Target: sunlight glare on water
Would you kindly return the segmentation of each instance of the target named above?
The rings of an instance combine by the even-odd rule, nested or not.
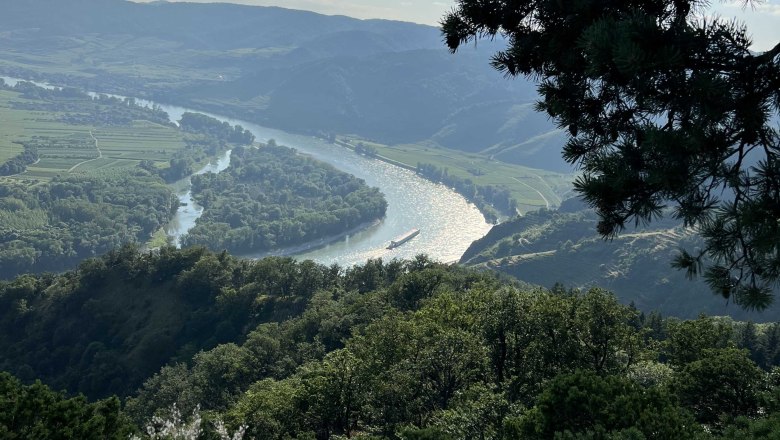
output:
[[[293,253],[283,250],[246,255],[250,258],[258,258],[269,255],[288,254],[300,260],[310,259],[323,264],[338,264],[344,266],[360,264],[371,258],[381,258],[385,260],[396,258],[412,258],[419,254],[427,254],[430,258],[443,262],[457,261],[472,242],[484,236],[491,228],[477,208],[463,197],[445,186],[425,180],[411,171],[374,159],[363,157],[347,149],[314,137],[295,134],[213,114],[176,106],[159,105],[176,121],[187,111],[203,113],[234,125],[239,124],[253,133],[259,142],[266,142],[273,138],[279,145],[288,146],[365,180],[368,185],[377,187],[384,193],[388,206],[386,217],[378,224],[342,238],[317,249]],[[393,250],[386,249],[390,241],[414,228],[422,230],[419,235],[403,245]],[[138,100],[138,103],[150,105],[154,103]]]
[[[247,256],[251,258],[277,254],[291,254],[297,259],[311,259],[320,263],[347,266],[362,263],[371,258],[391,259],[396,258],[408,259],[423,253],[434,259],[443,262],[457,261],[472,242],[484,236],[491,227],[476,207],[447,187],[422,179],[413,172],[378,160],[366,158],[347,149],[314,137],[294,134],[216,115],[175,106],[161,105],[146,100],[135,100],[140,105],[158,105],[169,114],[172,121],[178,121],[186,111],[203,113],[231,124],[239,124],[251,131],[261,143],[273,139],[280,145],[288,146],[365,180],[368,185],[378,187],[385,195],[388,205],[386,217],[378,223],[316,249],[291,253],[284,250]],[[188,178],[174,187],[183,203],[167,230],[177,244],[181,235],[191,228],[201,213],[201,208],[190,198]],[[420,234],[401,246],[391,250],[386,249],[390,241],[414,228],[420,229]],[[230,155],[226,153],[213,164],[198,173],[220,171],[229,165]],[[12,86],[17,78],[1,77]],[[49,84],[35,83],[52,88]]]

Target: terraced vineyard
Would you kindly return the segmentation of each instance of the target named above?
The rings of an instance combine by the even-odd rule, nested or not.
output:
[[[19,273],[62,270],[73,267],[84,258],[102,254],[129,242],[146,243],[153,239],[164,242],[159,233],[173,216],[180,202],[166,181],[173,181],[190,173],[194,163],[225,146],[221,141],[199,134],[186,132],[169,122],[164,112],[135,105],[132,101],[106,97],[95,98],[74,89],[46,90],[27,83],[20,83],[13,88],[0,86],[0,246],[0,278],[11,277]]]
[[[485,237],[475,242],[462,258],[461,263],[475,268],[496,270],[530,283],[551,287],[560,281],[565,287],[586,288],[601,286],[614,292],[621,301],[634,304],[638,309],[647,312],[655,310],[663,314],[685,318],[695,318],[701,313],[712,315],[730,315],[741,319],[759,321],[777,320],[780,315],[780,307],[774,305],[763,313],[744,311],[722,297],[712,295],[711,290],[701,278],[687,280],[685,272],[674,269],[670,264],[680,249],[699,249],[703,242],[696,232],[670,217],[657,220],[652,226],[640,226],[629,229],[606,242],[597,232],[598,215],[589,210],[579,210],[577,202],[565,201],[561,211],[539,211],[498,225]]]
[[[81,97],[54,104],[42,100],[25,97],[22,93],[10,90],[0,90],[0,119],[3,129],[0,135],[0,164],[22,152],[25,144],[33,146],[38,150],[39,160],[29,165],[24,173],[6,177],[24,181],[49,180],[54,177],[77,173],[88,173],[96,171],[123,169],[135,167],[143,160],[151,160],[159,167],[167,166],[167,162],[186,146],[186,136],[175,127],[147,120],[134,120],[118,125],[99,123],[88,125],[70,123],[72,114],[88,116],[118,103],[88,99]],[[47,108],[46,112],[28,108]]]

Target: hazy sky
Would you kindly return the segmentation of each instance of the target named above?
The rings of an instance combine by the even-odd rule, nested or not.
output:
[[[361,18],[380,18],[415,22],[436,25],[444,13],[452,7],[454,0],[189,0],[187,1],[206,2],[223,1],[234,3],[268,6],[279,6],[287,8],[309,10],[331,15],[338,14]],[[754,38],[754,50],[765,50],[780,42],[780,0],[763,0],[753,8],[742,9],[744,2],[737,0],[720,1],[714,0],[711,12],[722,17],[735,17],[745,22]]]

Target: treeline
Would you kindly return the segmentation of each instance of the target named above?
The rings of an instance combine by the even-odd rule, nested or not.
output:
[[[22,143],[24,148],[23,152],[11,158],[2,164],[0,166],[0,176],[8,176],[22,173],[26,170],[27,166],[36,162],[39,157],[37,149],[35,146],[28,143]]]
[[[253,134],[239,125],[232,126],[226,122],[221,122],[214,118],[202,114],[186,112],[179,121],[179,126],[184,132],[194,134],[185,138],[186,146],[183,150],[176,152],[170,160],[166,168],[158,168],[153,161],[147,160],[140,162],[140,167],[159,176],[169,184],[189,176],[194,173],[196,163],[207,157],[214,157],[236,146],[251,145],[255,139]]]
[[[7,182],[0,186],[0,278],[7,278],[27,272],[57,271],[73,267],[82,259],[102,254],[127,242],[144,242],[157,230],[170,220],[178,206],[178,200],[171,190],[159,178],[139,169],[101,175],[78,175],[55,178],[48,182],[29,187],[21,183]]]
[[[779,427],[777,369],[763,371],[736,342],[745,332],[744,326],[708,318],[689,321],[656,321],[618,303],[609,293],[596,289],[585,292],[526,290],[476,283],[454,287],[459,276],[437,266],[423,266],[402,275],[383,290],[362,293],[322,292],[313,299],[304,314],[285,323],[260,325],[242,344],[226,344],[198,355],[191,366],[171,365],[147,382],[137,397],[128,402],[128,410],[140,421],[153,410],[172,406],[191,409],[205,401],[203,409],[222,415],[236,428],[247,425],[247,434],[256,438],[424,438],[428,439],[673,438],[761,438]],[[777,336],[777,325],[764,329],[766,342]]]
[[[517,215],[517,201],[511,197],[510,191],[504,187],[489,185],[477,185],[471,179],[449,174],[447,169],[428,163],[417,163],[416,172],[420,175],[435,182],[439,182],[453,189],[478,207],[483,213],[489,222],[494,223],[498,221],[499,216],[513,217]]]
[[[144,371],[158,370],[126,402],[124,413],[143,428],[153,415],[179,414],[171,423],[190,428],[197,423],[204,430],[202,438],[219,438],[216,425],[199,421],[224,419],[228,431],[245,431],[247,438],[532,439],[567,438],[618,439],[762,439],[780,430],[780,324],[754,324],[707,317],[686,321],[641,313],[602,290],[539,289],[497,279],[494,275],[436,263],[422,256],[410,261],[373,261],[348,269],[282,258],[248,261],[193,248],[140,254],[128,247],[83,263],[79,270],[56,276],[26,276],[0,286],[2,309],[0,352],[5,369],[59,385],[71,381],[91,393],[97,397],[121,388],[125,397]],[[34,355],[56,348],[56,356]]]
[[[358,142],[354,147],[354,151],[358,154],[363,155],[369,157],[377,157],[378,151],[376,147],[370,145],[366,145],[362,142]]]
[[[228,122],[221,122],[214,118],[198,113],[185,112],[179,122],[180,128],[186,132],[197,133],[227,143],[242,145],[249,145],[253,143],[255,139],[254,135],[250,131],[245,129],[240,125],[231,126]]]
[[[366,293],[388,285],[404,274],[429,266],[439,267],[446,272],[460,272],[446,266],[436,265],[424,258],[411,262],[375,262],[349,269],[278,257],[254,261],[235,258],[225,253],[213,253],[201,247],[180,248],[164,247],[156,251],[139,252],[137,245],[126,245],[99,257],[83,261],[76,270],[58,274],[25,275],[0,284],[0,370],[8,370],[27,382],[38,378],[58,389],[65,389],[98,398],[110,395],[129,396],[148,378],[169,362],[191,363],[198,353],[223,343],[244,341],[252,330],[264,323],[280,323],[304,313],[309,302],[321,291]],[[492,279],[488,274],[462,273],[455,278],[462,284]],[[324,339],[336,343],[342,337],[334,334]]]
[[[64,113],[58,118],[62,122],[73,125],[92,125],[115,126],[129,125],[135,120],[147,120],[162,125],[172,125],[167,113],[158,106],[148,107],[139,105],[133,98],[122,98],[105,95],[92,96],[79,89],[70,87],[46,89],[29,82],[20,81],[13,88],[6,85],[0,87],[9,90],[20,92],[25,101],[12,101],[12,108],[22,110],[56,112]]]
[[[120,401],[115,397],[90,404],[83,396],[69,398],[62,393],[54,391],[39,382],[27,386],[7,373],[0,373],[0,437],[7,439],[56,439],[109,440],[127,440],[137,429],[121,411]]]
[[[258,148],[236,148],[232,152],[230,168],[218,174],[205,174],[192,177],[192,190],[195,200],[204,207],[203,215],[183,239],[185,245],[204,245],[214,250],[226,249],[231,252],[245,253],[301,244],[345,232],[364,223],[378,219],[385,215],[387,204],[382,194],[375,188],[370,188],[362,180],[308,157],[297,154],[295,150],[271,144]]]

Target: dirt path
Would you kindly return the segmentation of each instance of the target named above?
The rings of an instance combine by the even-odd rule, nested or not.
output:
[[[83,161],[71,167],[67,172],[70,173],[74,171],[75,169],[81,165],[103,158],[102,152],[99,147],[98,140],[94,135],[92,131],[90,129],[89,133],[95,143],[95,147],[99,154],[97,158],[95,158]]]
[[[546,208],[548,209],[550,208],[550,204],[548,200],[539,190],[532,186],[514,177],[509,177],[512,179],[521,184],[526,186],[534,191],[539,194],[539,195],[546,204]],[[537,175],[536,177],[539,177],[541,180],[541,177]],[[544,182],[543,178],[542,181]]]
[[[534,173],[534,176],[538,178],[542,183],[545,186],[550,190],[551,194],[553,194],[558,200],[558,205],[562,204],[563,199],[555,193],[555,191],[548,183],[544,178],[539,175]]]

